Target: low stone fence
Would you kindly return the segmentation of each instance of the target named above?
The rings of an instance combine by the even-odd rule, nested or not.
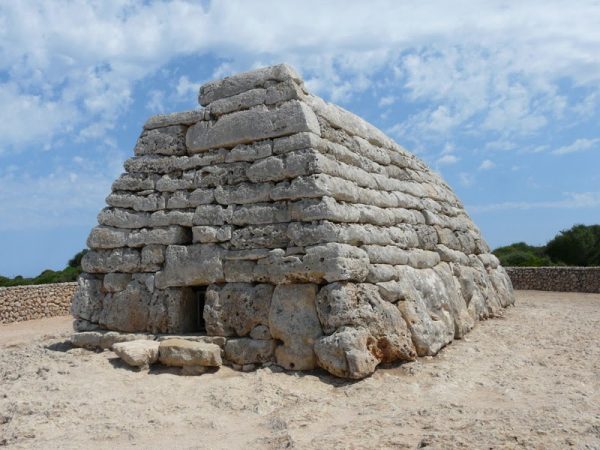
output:
[[[600,267],[505,267],[507,272],[515,289],[572,292],[600,293]]]
[[[64,315],[70,314],[70,308],[73,295],[78,283],[72,282],[70,283],[63,283],[39,285],[10,287],[0,288],[0,324]]]

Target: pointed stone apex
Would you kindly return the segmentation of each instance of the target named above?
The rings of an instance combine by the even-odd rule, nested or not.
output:
[[[294,68],[286,64],[276,65],[237,74],[218,80],[207,83],[201,86],[199,93],[199,103],[205,107],[216,100],[233,96],[252,89],[269,87],[269,83],[278,83],[291,80],[300,85],[304,83]]]

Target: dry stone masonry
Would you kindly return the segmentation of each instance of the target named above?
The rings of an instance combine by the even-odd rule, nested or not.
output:
[[[58,316],[68,315],[71,307],[71,301],[77,287],[77,283],[58,283],[54,284],[8,287],[0,287],[0,324],[16,322]]]
[[[515,289],[569,292],[600,293],[600,267],[564,267],[507,267],[506,270]]]
[[[278,65],[208,83],[200,89],[199,101],[203,109],[149,118],[135,147],[135,156],[125,162],[125,173],[115,181],[105,209],[98,215],[99,225],[92,230],[72,311],[79,331],[95,326],[123,332],[175,334],[197,333],[224,338],[219,344],[225,363],[245,369],[257,364],[274,363],[291,370],[308,370],[320,367],[339,377],[362,378],[372,373],[378,364],[414,359],[418,355],[433,355],[455,338],[461,338],[479,320],[500,314],[503,308],[514,302],[511,282],[449,186],[423,163],[370,124],[344,110],[308,93],[296,72],[287,65]],[[205,355],[209,341],[187,347],[178,341],[160,348],[158,359],[173,364],[172,355]],[[213,354],[210,365],[221,364]]]

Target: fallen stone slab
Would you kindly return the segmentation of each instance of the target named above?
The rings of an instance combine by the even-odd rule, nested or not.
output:
[[[126,363],[131,366],[142,368],[147,368],[158,360],[160,342],[150,340],[136,340],[132,341],[116,343],[112,346],[112,350]]]
[[[222,366],[221,352],[221,348],[215,344],[200,342],[194,342],[182,339],[168,339],[159,343],[159,360],[163,365],[180,367],[191,366],[218,367]]]
[[[141,340],[153,340],[155,335],[136,333],[122,333],[111,331],[90,331],[88,332],[79,332],[72,335],[70,340],[73,346],[96,350],[111,349],[114,344],[122,342]]]

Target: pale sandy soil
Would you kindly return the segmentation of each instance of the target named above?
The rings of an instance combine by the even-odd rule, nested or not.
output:
[[[346,382],[319,372],[291,374],[262,369],[252,373],[238,373],[224,367],[216,373],[184,378],[167,370],[156,369],[148,374],[131,371],[120,363],[112,352],[96,353],[73,348],[64,343],[69,324],[66,320],[40,321],[0,327],[0,444],[10,448],[223,448],[352,448],[557,448],[600,449],[600,295],[520,291],[517,306],[507,310],[504,318],[481,322],[465,340],[453,342],[436,357],[378,370],[372,377],[358,382]]]

